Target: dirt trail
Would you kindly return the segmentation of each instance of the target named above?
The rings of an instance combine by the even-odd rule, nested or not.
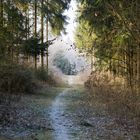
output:
[[[54,139],[57,140],[69,140],[69,138],[68,131],[69,131],[66,126],[67,122],[68,123],[64,115],[66,114],[64,114],[65,106],[65,102],[63,102],[63,96],[66,94],[67,90],[66,88],[65,90],[58,95],[55,99],[52,104],[50,115],[52,128],[54,129]]]
[[[65,89],[61,92],[59,94],[52,103],[52,105],[50,108],[50,115],[51,125],[54,131],[52,133],[52,140],[84,140],[86,135],[86,133],[83,133],[81,126],[78,121],[76,117],[74,121],[74,116],[72,115],[76,115],[76,112],[72,109],[76,108],[75,109],[78,107],[74,104],[73,99],[77,98],[77,100],[79,95],[80,95],[79,91],[77,87],[76,88],[70,87],[72,88],[67,88]],[[88,139],[89,140],[93,138]],[[76,126],[74,125],[76,124]],[[76,120],[76,123],[75,122]]]
[[[108,114],[106,110],[106,106],[93,97],[91,98],[88,92],[82,87],[72,87],[68,88],[55,88],[38,95],[33,96],[29,98],[25,96],[18,106],[20,106],[19,111],[19,116],[17,117],[16,124],[3,128],[0,134],[0,140],[8,140],[9,137],[12,140],[71,140],[137,140],[138,136],[138,132],[133,129],[124,128],[122,125],[118,125],[115,121],[116,118],[112,117]]]
[[[131,124],[131,120],[129,121],[128,119],[128,124],[127,128],[121,124],[116,123],[116,118],[108,114],[108,112],[106,106],[93,97],[91,98],[88,92],[82,87],[74,87],[72,88],[68,88],[63,90],[55,99],[52,104],[50,115],[51,122],[52,128],[55,130],[52,132],[53,140],[137,140],[139,136],[138,132],[134,130],[132,125]]]

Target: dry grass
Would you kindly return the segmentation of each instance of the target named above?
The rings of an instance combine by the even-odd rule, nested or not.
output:
[[[91,96],[92,96],[98,100],[106,106],[108,114],[113,116],[115,117],[118,124],[121,124],[127,127],[129,122],[133,124],[132,125],[136,127],[136,129],[140,130],[140,94],[133,92],[128,88],[124,88],[124,87],[120,81],[122,81],[119,79],[118,81],[112,80],[112,77],[108,77],[108,75],[106,74],[99,74],[92,73],[85,85],[91,92]]]
[[[16,63],[7,63],[5,64],[0,64],[0,91],[4,92],[13,93],[22,93],[26,92],[28,93],[32,93],[37,86],[37,84],[35,80],[35,78],[33,74],[30,69],[29,69],[24,66],[15,64]]]

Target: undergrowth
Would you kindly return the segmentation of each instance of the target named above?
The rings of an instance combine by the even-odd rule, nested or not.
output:
[[[9,121],[13,114],[12,112],[17,113],[16,108],[13,108],[13,104],[15,104],[20,101],[21,97],[25,94],[39,94],[44,85],[54,85],[55,82],[54,81],[45,69],[39,68],[36,70],[27,66],[14,63],[14,62],[9,61],[5,61],[1,62],[0,60],[0,123],[5,125],[8,124]]]
[[[126,120],[130,120],[134,123],[138,130],[139,128],[140,130],[140,123],[139,125],[140,119],[140,94],[136,92],[132,92],[130,88],[126,87],[125,87],[118,81],[122,81],[118,78],[120,80],[116,81],[111,82],[112,78],[109,78],[108,75],[104,74],[105,75],[100,74],[92,73],[89,78],[85,85],[90,91],[90,94],[91,98],[97,99],[98,101],[106,106],[108,114],[111,115],[119,119],[117,119],[118,123],[122,123],[122,125],[125,121]]]
[[[37,84],[34,76],[30,69],[27,68],[21,65],[18,65],[13,63],[11,64],[1,64],[0,67],[0,91],[4,92],[13,93],[33,93],[37,86]]]

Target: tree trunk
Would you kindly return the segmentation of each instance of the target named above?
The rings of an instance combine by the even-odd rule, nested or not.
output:
[[[3,0],[0,0],[0,26],[3,26]]]
[[[37,68],[37,55],[35,53],[34,58],[34,66],[36,70]]]
[[[46,25],[46,42],[48,42],[49,32],[48,27],[49,29],[48,25],[48,21],[49,23],[48,18],[48,10],[47,12]],[[48,71],[48,66],[49,68],[48,64],[49,60],[48,62],[49,57],[48,50],[49,45],[47,45],[46,52],[46,63],[47,73]],[[48,6],[48,0],[47,1],[47,8]]]
[[[93,62],[94,64],[93,59],[93,53],[90,54],[91,62],[91,72],[93,71],[93,67],[94,66]]]
[[[137,90],[140,95],[140,45],[138,46],[137,47]]]
[[[35,24],[34,29],[34,34],[36,39],[37,37],[37,0],[35,0],[35,6],[34,4],[35,8],[34,6],[35,10],[35,14],[34,17],[35,15],[34,20]],[[34,64],[36,70],[37,68],[37,53],[35,51],[34,60]]]
[[[44,5],[43,7],[44,3],[44,0],[42,0],[41,3],[41,10],[42,8],[41,13],[41,42],[42,46],[41,53],[41,67],[44,68],[44,49],[43,45],[44,41],[44,10],[43,12]]]

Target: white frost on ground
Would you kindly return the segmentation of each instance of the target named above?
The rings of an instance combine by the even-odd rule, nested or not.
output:
[[[69,137],[66,125],[67,123],[67,121],[65,117],[64,116],[65,105],[62,100],[63,100],[63,97],[62,97],[65,93],[66,92],[68,91],[66,90],[65,90],[57,96],[52,105],[50,115],[51,120],[52,118],[52,124],[51,122],[52,127],[54,130],[54,136],[55,140],[70,140]]]

